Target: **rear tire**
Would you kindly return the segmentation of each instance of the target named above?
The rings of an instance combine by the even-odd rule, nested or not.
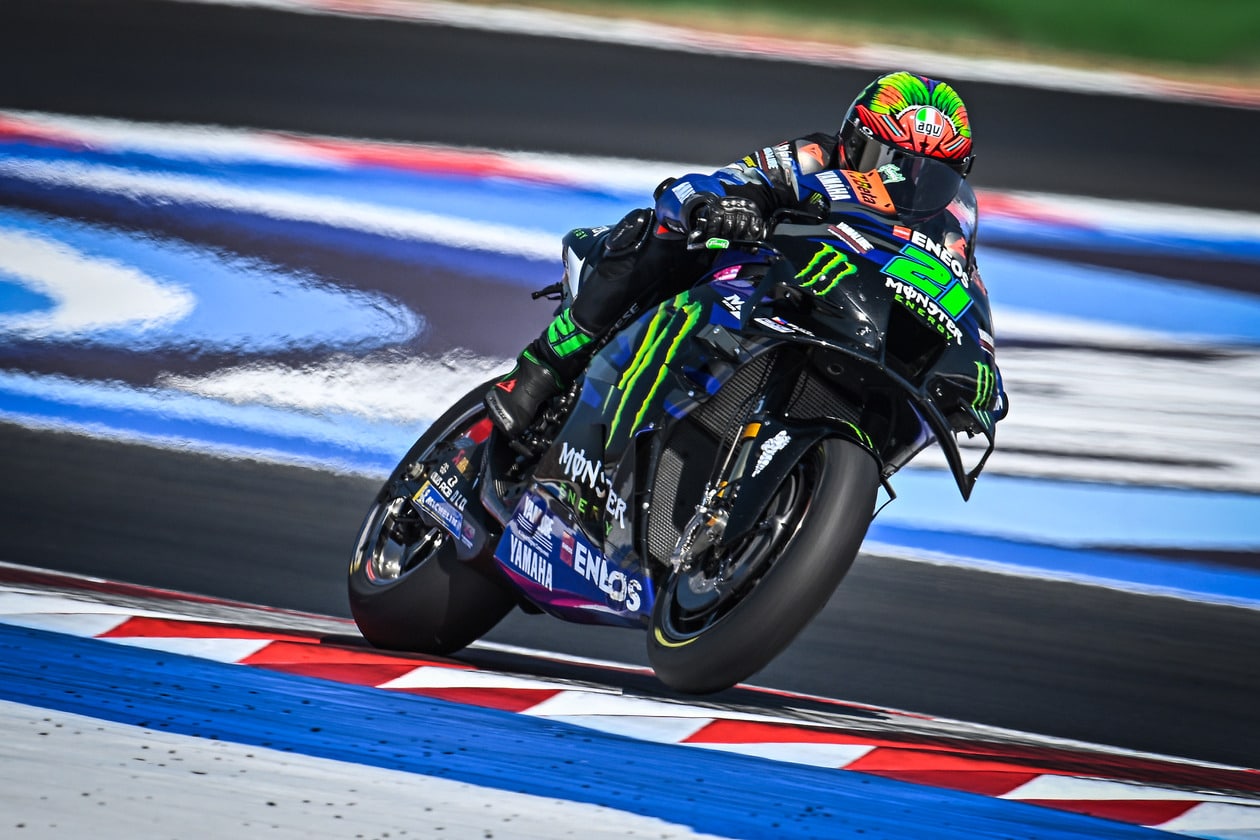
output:
[[[756,673],[774,659],[821,610],[853,563],[873,514],[879,482],[878,466],[868,451],[844,439],[825,439],[807,452],[768,500],[757,527],[736,544],[697,560],[671,577],[658,594],[648,632],[648,657],[659,679],[673,689],[694,695],[724,690]]]
[[[439,654],[455,652],[489,632],[517,603],[507,585],[494,579],[490,569],[493,539],[481,557],[464,561],[456,557],[453,538],[426,514],[417,513],[401,483],[413,467],[487,417],[481,397],[492,384],[488,382],[469,392],[420,436],[379,491],[362,524],[351,561],[348,590],[351,612],[364,638],[376,647]]]

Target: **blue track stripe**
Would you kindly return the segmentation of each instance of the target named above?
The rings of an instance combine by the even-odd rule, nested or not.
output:
[[[916,556],[948,555],[960,566],[992,564],[1001,564],[1021,573],[1037,574],[1054,579],[1081,581],[1129,591],[1170,595],[1198,601],[1253,608],[1260,608],[1260,572],[1208,563],[1130,553],[1049,546],[979,535],[875,524],[867,534],[870,541],[891,546],[894,554]]]
[[[899,498],[876,518],[878,524],[947,532],[967,532],[1020,541],[1080,548],[1177,548],[1211,550],[1255,551],[1260,549],[1260,494],[1181,488],[1098,483],[1081,480],[1054,479],[985,473],[970,501],[963,501],[950,475],[944,471],[910,466],[891,479]]]
[[[60,204],[64,213],[99,214],[125,219],[128,224],[161,229],[174,224],[190,236],[201,230],[211,236],[222,236],[224,231],[237,232],[239,242],[263,242],[269,251],[300,244],[346,254],[391,260],[417,267],[417,283],[437,268],[463,276],[473,275],[493,279],[509,287],[538,288],[553,281],[560,270],[556,262],[405,238],[333,224],[278,218],[263,213],[221,208],[188,201],[172,200],[161,203],[78,187],[33,185],[21,180],[0,176],[0,190],[13,198]],[[556,256],[562,232],[556,236]]]
[[[979,258],[987,286],[992,290],[995,310],[1012,309],[1063,315],[1109,325],[1119,325],[1164,333],[1248,344],[1260,343],[1260,299],[1249,294],[1159,278],[1132,272],[1076,264],[991,247],[983,250]],[[1001,318],[994,314],[999,346],[1003,339]]]
[[[118,150],[107,152],[96,149],[58,149],[0,140],[0,149],[8,158],[51,164],[103,166],[140,174],[195,178],[208,183],[259,191],[298,189],[316,199],[339,199],[482,220],[502,224],[518,224],[526,218],[531,226],[552,230],[558,237],[571,228],[600,219],[611,222],[646,199],[649,187],[641,191],[596,184],[584,186],[482,173],[425,171],[355,162],[228,160],[221,157],[182,157],[175,153],[149,154]]]
[[[1237,261],[1260,261],[1260,240],[1246,232],[1216,232],[1200,231],[1185,233],[1176,232],[1176,223],[1121,226],[1111,229],[1083,224],[1062,223],[1042,218],[1019,218],[1008,216],[982,216],[981,227],[984,247],[1009,245],[1026,246],[1030,244],[1087,249],[1102,253],[1163,254],[1174,256],[1197,256],[1219,257]],[[1188,213],[1194,213],[1191,208],[1183,208]]]
[[[681,746],[647,743],[541,719],[265,671],[0,624],[0,698],[180,734],[246,744],[461,781],[487,787],[596,804],[653,817],[727,837],[804,837],[967,840],[975,838],[1167,838],[1164,833],[998,799],[913,785],[862,774],[778,763]]]

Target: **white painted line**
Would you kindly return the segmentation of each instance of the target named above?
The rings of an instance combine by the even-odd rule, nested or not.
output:
[[[0,176],[52,187],[68,187],[204,205],[237,212],[256,213],[274,218],[362,230],[392,237],[440,243],[466,250],[498,252],[551,262],[557,260],[557,237],[548,231],[460,219],[443,215],[344,199],[323,198],[293,191],[251,189],[196,176],[142,173],[119,167],[68,162],[38,162],[0,159]]]
[[[387,360],[338,358],[299,367],[264,363],[223,368],[202,376],[159,376],[155,384],[195,395],[236,404],[250,403],[313,413],[324,412],[331,408],[373,420],[412,424],[431,421],[459,395],[511,367],[512,359],[475,356],[467,352],[455,352],[439,357],[409,357],[399,361]]]
[[[713,718],[583,714],[566,715],[546,714],[547,719],[611,734],[659,743],[680,743],[696,733],[712,722]]]
[[[433,666],[420,666],[405,674],[376,686],[388,690],[461,688],[482,689],[510,689],[561,690],[562,686],[555,682],[459,667]]]
[[[617,693],[593,693],[582,689],[562,692],[522,712],[528,716],[540,717],[607,716],[681,718],[703,719],[707,721],[714,716],[714,710],[684,703],[674,703],[648,698],[627,696]]]
[[[153,636],[138,636],[136,637],[109,637],[102,640],[125,646],[149,650],[154,650],[230,664],[235,664],[272,644],[273,640],[267,639],[250,639],[228,638],[223,639],[203,638],[184,638]]]
[[[146,276],[136,269],[98,256],[87,256],[60,242],[28,233],[11,230],[0,230],[0,273],[51,299],[54,306],[37,312],[0,315],[0,332],[22,337],[52,338],[121,327],[143,330],[179,321],[193,310],[195,299],[186,289]]]
[[[1251,610],[1260,610],[1260,601],[1243,597],[1233,597],[1218,593],[1184,590],[1144,583],[1051,569],[1043,569],[1012,563],[986,560],[869,540],[863,543],[861,553],[876,558],[898,560],[906,562],[957,568],[1030,580],[1075,584],[1152,597],[1161,597],[1196,603],[1212,604]]]
[[[1180,816],[1154,827],[1164,831],[1180,833],[1196,837],[1218,840],[1260,840],[1260,804],[1243,805],[1208,802],[1195,806]]]
[[[130,619],[130,615],[79,613],[31,613],[27,614],[3,612],[0,616],[0,623],[31,629],[82,637],[95,637],[112,631]]]
[[[1042,775],[1000,796],[1009,799],[1064,800],[1139,800],[1143,801],[1164,800],[1175,801],[1200,800],[1260,807],[1260,798],[1234,796],[1198,790],[1189,790],[1094,778],[1086,778],[1061,775]]]
[[[726,743],[688,742],[688,746],[757,757],[797,764],[839,769],[859,759],[877,748],[873,746],[844,744],[810,743]]]

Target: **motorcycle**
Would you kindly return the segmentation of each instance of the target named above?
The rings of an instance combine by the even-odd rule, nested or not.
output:
[[[576,384],[548,404],[526,434],[509,441],[490,425],[481,398],[494,380],[471,389],[422,434],[386,480],[366,515],[353,551],[348,582],[351,611],[364,638],[376,647],[448,655],[479,639],[515,608],[571,621],[646,630],[648,659],[659,680],[676,691],[698,694],[720,691],[748,678],[775,658],[821,610],[855,560],[883,487],[892,502],[891,476],[925,448],[938,445],[965,500],[995,445],[994,428],[1006,408],[996,380],[988,299],[974,267],[974,219],[974,196],[956,198],[947,212],[914,224],[891,213],[878,173],[832,172],[805,177],[821,197],[817,211],[777,214],[763,242],[705,242],[719,251],[710,270],[693,288],[649,310],[607,339]],[[601,229],[581,229],[565,237],[565,280],[542,292],[572,301],[601,238]],[[958,441],[963,434],[983,439],[979,461],[968,468]]]

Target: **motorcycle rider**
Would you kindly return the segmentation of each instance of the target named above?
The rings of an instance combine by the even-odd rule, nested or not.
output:
[[[691,287],[711,263],[713,252],[693,247],[712,238],[758,240],[767,233],[765,220],[776,208],[807,208],[827,199],[797,183],[801,176],[845,169],[865,174],[878,169],[903,221],[920,221],[930,215],[950,212],[957,225],[944,244],[966,254],[966,241],[974,237],[974,195],[965,181],[973,162],[971,128],[965,104],[950,84],[900,70],[877,78],[855,98],[838,133],[816,133],[762,149],[711,174],[690,174],[663,182],[654,193],[655,207],[634,210],[617,223],[585,259],[594,266],[577,296],[519,356],[516,367],[489,389],[484,399],[492,421],[505,435],[516,436],[531,424],[544,402],[567,389],[584,369],[601,336],[619,328],[644,309]],[[1005,415],[1006,399],[995,363],[996,386],[991,412],[995,421]],[[566,254],[577,235],[588,236],[590,231],[578,230],[566,237]],[[981,282],[973,262],[968,266],[973,283]]]

